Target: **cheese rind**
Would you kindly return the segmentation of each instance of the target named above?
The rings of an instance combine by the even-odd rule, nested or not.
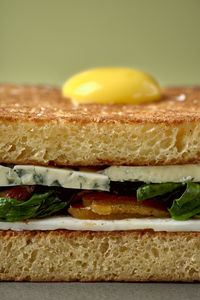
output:
[[[195,231],[200,232],[200,220],[196,219],[193,219],[185,221],[176,221],[170,218],[135,218],[120,220],[82,220],[78,219],[68,216],[58,216],[42,219],[34,219],[27,222],[20,221],[18,222],[0,222],[0,230],[12,230],[16,231],[29,230],[54,230],[61,229],[86,231],[84,230],[95,231],[110,231],[133,230],[140,230],[151,229],[155,231],[166,231],[170,232],[191,231]]]
[[[111,181],[121,181],[119,182],[128,181],[141,181],[147,183],[153,183],[176,182],[185,182],[189,181],[196,182],[200,182],[200,164],[189,164],[185,165],[181,165],[159,166],[111,166],[100,172],[100,173],[108,176]]]

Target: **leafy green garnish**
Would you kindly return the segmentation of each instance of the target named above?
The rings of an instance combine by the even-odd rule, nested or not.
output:
[[[149,184],[143,185],[137,189],[137,200],[140,202],[144,200],[149,199],[155,198],[159,196],[165,195],[183,187],[184,184],[182,183],[160,183],[156,184]],[[168,201],[168,196],[167,199]]]
[[[138,201],[141,201],[149,199],[155,199],[163,203],[164,202],[167,207],[170,214],[173,219],[178,220],[186,220],[194,216],[197,218],[200,218],[200,183],[187,182],[189,183],[171,183],[151,184],[147,184],[143,185],[137,189],[137,197]]]
[[[168,209],[172,218],[176,220],[186,220],[196,215],[196,214],[200,213],[200,183],[195,183],[189,182],[188,181],[187,186],[185,191],[179,199],[175,199],[172,204],[171,208]]]
[[[134,196],[137,194],[138,201],[141,201],[150,199],[154,199],[164,204],[167,208],[172,218],[176,220],[186,220],[192,217],[200,218],[200,183],[195,183],[191,182],[185,183],[174,183],[146,184],[139,182],[134,183],[127,182],[126,184],[122,183],[119,185],[112,184],[111,188],[111,192],[118,195],[123,195]],[[71,200],[77,192],[76,190],[55,188],[46,188],[37,186],[33,195],[26,201],[21,201],[11,198],[0,197],[0,221],[11,222],[35,218],[45,218],[61,211],[68,206]]]
[[[28,219],[35,217],[40,218],[47,217],[61,210],[69,204],[69,201],[63,201],[59,196],[54,190],[50,190],[42,193],[34,193],[33,195],[29,200],[22,202],[18,200],[10,198],[6,198],[0,197],[0,221],[6,221],[11,222],[23,220]]]

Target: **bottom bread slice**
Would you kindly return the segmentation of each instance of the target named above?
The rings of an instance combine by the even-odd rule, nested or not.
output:
[[[0,279],[8,281],[200,281],[200,232],[155,232],[150,230],[138,231],[125,231],[103,232],[56,230],[54,231],[6,231],[0,230]]]

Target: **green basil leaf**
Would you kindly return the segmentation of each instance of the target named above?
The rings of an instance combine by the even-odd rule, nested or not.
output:
[[[18,200],[10,198],[0,198],[0,220],[3,221],[13,222],[32,218],[34,217],[38,217],[40,218],[49,216],[61,210],[69,204],[69,201],[63,201],[52,189],[44,193],[35,193],[29,200],[22,202]]]
[[[200,213],[200,184],[198,183],[194,183],[190,182],[188,183],[185,191],[180,198],[174,200],[172,206],[168,209],[172,218],[176,220],[186,220]]]
[[[185,183],[159,183],[157,184],[149,184],[143,185],[137,189],[137,199],[139,202],[147,199],[151,199],[160,196],[165,195],[179,189],[185,185]]]

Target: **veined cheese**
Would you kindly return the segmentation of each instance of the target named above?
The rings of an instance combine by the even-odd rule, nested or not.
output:
[[[55,230],[59,229],[74,230],[78,230],[85,231],[83,230],[98,231],[110,231],[133,230],[138,230],[151,229],[155,231],[166,231],[170,232],[187,231],[200,231],[200,220],[196,219],[189,220],[185,221],[176,221],[170,218],[161,219],[157,218],[135,218],[120,220],[82,220],[78,219],[68,216],[58,216],[35,220],[30,220],[27,222],[19,221],[21,222],[0,222],[0,230],[12,230],[16,231],[29,230]]]
[[[0,186],[12,186],[21,184],[21,181],[17,174],[13,171],[14,170],[8,167],[2,166],[0,164]]]
[[[0,186],[28,185],[36,185],[53,186],[57,186],[65,188],[96,190],[109,191],[109,180],[108,176],[94,172],[90,171],[91,172],[76,171],[72,169],[63,168],[45,167],[37,166],[21,165],[17,165],[12,168],[0,166]]]
[[[13,169],[17,174],[20,178],[23,185],[36,185],[53,186],[57,186],[65,188],[84,189],[98,190],[109,191],[109,178],[105,175],[93,172],[86,172],[74,171],[73,169],[65,168],[44,167],[38,166],[16,165]]]
[[[188,164],[186,165],[181,165],[159,166],[111,166],[100,172],[101,173],[107,175],[111,181],[141,181],[147,183],[153,183],[176,182],[185,182],[189,181],[196,182],[200,182],[200,164]]]
[[[181,182],[185,182],[189,181],[196,182],[200,182],[200,164],[189,164],[187,165],[154,166],[111,166],[99,172],[93,171],[91,169],[84,171],[79,171],[69,168],[60,168],[39,166],[21,165],[16,165],[12,168],[0,166],[0,186],[29,185],[60,186],[58,187],[68,188],[92,190],[110,191],[110,181],[118,181],[122,182],[127,181],[141,181],[147,183]]]

